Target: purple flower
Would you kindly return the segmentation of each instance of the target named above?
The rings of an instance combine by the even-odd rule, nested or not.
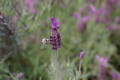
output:
[[[112,26],[113,30],[117,30],[118,28],[118,24],[120,21],[120,17],[117,16],[114,20],[114,22]]]
[[[118,26],[118,22],[120,22],[120,17],[117,16],[114,20],[114,23],[112,24],[110,24],[109,20],[105,20],[104,22],[107,27],[108,30],[111,31],[117,30],[119,27]]]
[[[106,4],[112,7],[113,5],[117,4],[118,0],[106,0]]]
[[[53,16],[51,19],[51,29],[50,42],[51,46],[53,50],[58,50],[56,49],[60,48],[60,40],[61,42],[60,33],[58,31],[59,26],[60,22],[58,21],[55,22],[55,18]]]
[[[97,55],[96,54],[96,58],[99,64],[105,66],[106,67],[107,66],[108,58],[106,57],[100,57]]]
[[[97,11],[93,4],[90,4],[89,7],[92,13],[96,13]]]
[[[16,15],[14,16],[13,17],[13,21],[16,22],[18,18],[18,16]]]
[[[82,60],[84,58],[85,54],[83,51],[80,51],[79,56],[80,60]]]
[[[60,22],[58,21],[55,22],[55,18],[53,16],[51,19],[51,24],[52,22],[51,27],[53,29],[58,29]]]
[[[34,6],[37,2],[37,0],[23,0],[24,4],[25,4],[24,7],[24,8],[28,10],[29,13],[34,14],[36,13],[36,11],[34,7]]]
[[[113,80],[119,80],[119,75],[117,74],[112,70],[110,72],[111,77],[112,75]]]
[[[103,12],[110,14],[114,9],[115,11],[116,6],[118,6],[118,2],[119,4],[118,0],[105,0],[104,3],[105,7],[105,11]]]
[[[95,20],[94,18],[95,23],[97,23],[101,21],[100,16],[103,12],[104,8],[104,7],[103,3],[100,8],[97,10],[96,9],[93,4],[89,4],[89,6],[91,13],[95,15]]]
[[[107,66],[108,58],[106,57],[100,57],[97,55],[96,54],[96,58],[99,64],[98,67],[98,80],[104,80],[105,78],[106,69],[104,68]]]
[[[20,7],[17,2],[14,8],[15,13],[13,17],[13,22],[16,22],[21,14],[20,11]]]
[[[114,21],[114,24],[118,24],[120,21],[120,17],[118,16],[117,16]]]
[[[19,80],[21,80],[24,74],[24,72],[23,72],[19,74],[18,73],[17,78]]]
[[[86,24],[88,21],[90,17],[90,14],[86,15],[88,16],[81,17],[79,13],[78,14],[77,12],[73,14],[73,18],[74,16],[77,20],[77,28],[79,32],[83,32],[86,26]]]

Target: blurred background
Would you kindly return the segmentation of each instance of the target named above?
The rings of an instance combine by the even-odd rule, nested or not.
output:
[[[0,0],[0,80],[120,80],[120,59],[119,61],[120,55],[120,0]],[[58,49],[58,54],[57,58],[55,51],[51,47],[49,43],[45,44],[44,40],[50,38],[51,32],[51,22],[50,20],[53,15],[56,19],[60,21],[58,32],[60,33],[61,39],[61,45]],[[84,58],[80,59],[79,53],[81,53],[81,49],[84,54]]]

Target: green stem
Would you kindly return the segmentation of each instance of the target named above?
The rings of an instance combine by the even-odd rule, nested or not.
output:
[[[80,59],[79,66],[79,72],[81,75],[81,70],[82,62]]]

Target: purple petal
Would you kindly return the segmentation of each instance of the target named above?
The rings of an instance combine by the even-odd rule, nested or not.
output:
[[[80,19],[80,14],[78,12],[74,12],[76,13],[73,13],[73,17],[77,18],[75,19]]]
[[[55,23],[55,18],[53,16],[51,19],[51,28],[53,29],[57,29],[59,26],[60,22],[57,20]]]
[[[84,57],[85,54],[82,50],[79,54],[80,59],[81,61]]]
[[[18,74],[17,78],[19,79],[17,80],[19,80],[23,77],[24,73],[23,71],[22,73]]]
[[[101,6],[97,11],[98,14],[101,14],[103,12],[104,8],[104,4],[101,5]]]
[[[92,13],[96,13],[96,10],[93,4],[90,4],[89,7]]]
[[[78,32],[83,32],[85,28],[85,24],[82,20],[78,20],[77,26]]]
[[[95,23],[99,23],[101,20],[99,14],[96,14],[95,20],[94,18]]]
[[[120,17],[117,16],[114,21],[114,24],[118,24],[119,21],[120,23]]]
[[[60,23],[61,22],[57,20],[56,23],[57,28],[58,27]]]
[[[117,74],[112,70],[110,72],[111,77],[112,75],[113,80],[119,80],[119,75]]]
[[[33,0],[23,0],[24,4],[25,2],[24,8],[28,10],[30,12],[28,13],[35,14],[36,12],[36,11],[34,7],[34,5],[35,5]]]
[[[83,22],[87,22],[89,20],[90,16],[89,14],[88,16],[84,16],[82,19]]]
[[[54,23],[55,22],[55,18],[53,17],[51,17],[51,22]]]
[[[118,1],[116,0],[111,0],[112,3],[116,3]]]
[[[108,61],[108,58],[106,57],[100,57],[97,55],[96,54],[96,58],[99,63],[100,64],[106,66]]]
[[[16,15],[14,16],[13,17],[13,21],[16,22],[18,18],[18,16]]]

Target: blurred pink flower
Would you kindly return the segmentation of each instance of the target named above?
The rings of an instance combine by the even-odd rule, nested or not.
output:
[[[107,66],[108,58],[106,57],[100,57],[97,55],[96,54],[96,58],[99,64],[98,67],[98,80],[105,80],[105,75],[106,71],[105,67]]]
[[[24,72],[21,73],[20,72],[17,76],[17,79],[20,80],[21,80],[24,75]]]
[[[105,13],[108,13],[109,14],[116,9],[117,6],[120,6],[118,5],[119,1],[117,0],[104,0],[104,2],[103,2],[105,6]]]
[[[96,58],[99,64],[106,66],[108,61],[108,58],[106,57],[100,57],[97,55],[96,54]]]
[[[89,7],[92,14],[95,15],[95,20],[94,18],[95,23],[97,23],[101,21],[100,17],[103,12],[104,8],[104,7],[103,3],[100,8],[97,10],[94,6],[93,4],[89,4]]]
[[[34,9],[35,3],[36,5],[38,1],[36,0],[23,0],[24,4],[24,8],[27,9],[30,14],[35,14],[36,12],[35,7]]]
[[[14,16],[13,17],[13,21],[16,22],[18,18],[18,16],[16,15]]]
[[[108,20],[104,22],[107,27],[108,30],[110,31],[119,30],[118,27],[119,29],[118,24],[120,21],[120,17],[117,16],[114,20],[113,24],[110,23],[109,20]]]
[[[13,17],[13,22],[16,22],[18,19],[21,13],[20,12],[20,7],[18,3],[16,3],[14,9],[15,13]]]
[[[83,51],[80,51],[79,56],[81,61],[84,57],[85,55],[85,53]]]
[[[119,75],[112,70],[110,71],[110,75],[111,75],[113,80],[119,80]]]
[[[87,16],[81,17],[81,14],[77,13],[79,12],[74,12],[76,13],[73,13],[73,18],[74,16],[77,20],[77,28],[79,32],[83,32],[85,28],[85,26],[88,21],[90,17],[89,13]]]

